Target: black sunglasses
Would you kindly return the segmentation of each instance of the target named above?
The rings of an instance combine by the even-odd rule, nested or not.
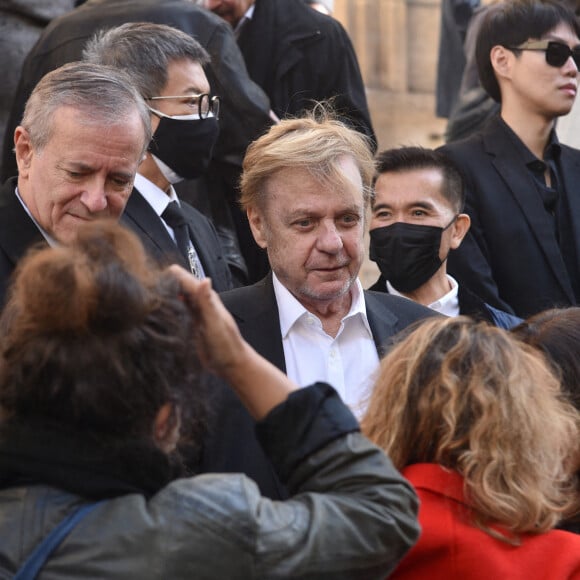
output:
[[[510,50],[521,50],[544,51],[547,64],[554,67],[562,67],[571,56],[577,66],[580,70],[580,45],[576,46],[572,49],[566,44],[560,42],[547,40],[539,40],[537,41],[527,41],[516,47],[510,47]]]

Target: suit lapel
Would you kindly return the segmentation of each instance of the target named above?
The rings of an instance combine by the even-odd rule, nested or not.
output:
[[[23,208],[15,193],[16,183],[16,178],[12,178],[2,187],[2,191],[0,197],[0,244],[15,266],[30,247],[38,243],[46,243],[45,239],[35,224]]]
[[[133,189],[126,206],[122,217],[122,221],[128,224],[145,242],[154,247],[157,253],[164,256],[172,256],[184,267],[189,268],[184,259],[178,251],[175,244],[164,225],[161,219],[146,200],[137,189]]]
[[[567,193],[567,197],[570,213],[570,218],[572,226],[572,231],[575,232],[574,240],[577,260],[580,260],[580,168],[580,153],[577,149],[572,149],[563,145],[561,152],[561,163],[560,167],[564,188]]]
[[[382,358],[386,352],[389,340],[398,332],[398,317],[381,302],[379,296],[365,290],[364,294],[367,317],[379,357]]]
[[[268,360],[284,372],[286,372],[285,360],[282,342],[278,308],[274,292],[271,272],[265,278],[252,286],[237,289],[234,291],[241,299],[231,303],[226,297],[228,293],[224,295],[226,305],[236,320],[243,336],[250,344]]]
[[[552,270],[559,283],[572,302],[575,301],[569,278],[552,225],[546,218],[546,212],[532,175],[523,164],[521,159],[515,150],[509,137],[501,126],[498,118],[488,124],[483,134],[483,141],[485,152],[492,157],[491,161],[494,167],[506,185],[509,192],[516,201],[529,226],[531,232],[545,256],[547,264]],[[576,172],[576,179],[580,178]]]

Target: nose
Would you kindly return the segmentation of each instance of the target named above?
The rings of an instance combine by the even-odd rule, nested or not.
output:
[[[567,60],[564,66],[565,66],[565,73],[570,76],[576,76],[578,73],[578,66],[576,62],[572,56],[570,56]]]
[[[321,224],[317,239],[317,246],[319,250],[326,253],[335,254],[339,252],[343,247],[343,240],[334,222],[330,222]]]
[[[104,183],[100,180],[95,180],[86,186],[81,194],[80,199],[81,203],[88,209],[90,213],[96,213],[101,212],[107,208],[108,203]]]

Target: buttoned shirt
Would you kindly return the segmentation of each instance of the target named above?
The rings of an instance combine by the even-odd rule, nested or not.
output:
[[[378,368],[379,358],[367,317],[363,291],[360,281],[356,280],[351,289],[352,300],[350,310],[342,320],[335,338],[325,332],[319,318],[307,310],[277,278],[274,273],[273,280],[274,290],[278,307],[287,375],[301,387],[317,381],[323,381],[332,385],[338,392],[343,400],[360,419],[362,415]]]

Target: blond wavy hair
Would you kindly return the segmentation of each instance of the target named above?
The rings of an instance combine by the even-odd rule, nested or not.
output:
[[[240,183],[241,194],[240,203],[244,210],[251,206],[264,210],[267,199],[267,184],[270,178],[278,172],[286,169],[299,168],[308,170],[320,182],[340,186],[347,182],[340,165],[341,158],[348,155],[353,159],[361,174],[365,207],[369,204],[372,192],[372,183],[375,170],[374,159],[369,138],[344,124],[337,116],[328,103],[319,103],[312,111],[299,118],[288,118],[271,127],[269,131],[251,144],[247,150],[243,164],[243,171]]]
[[[362,427],[365,434],[388,453],[398,470],[415,463],[436,463],[460,473],[464,477],[465,495],[473,508],[474,524],[493,536],[517,545],[520,533],[547,531],[555,526],[574,499],[571,458],[577,452],[578,413],[561,393],[559,383],[540,353],[519,341],[501,329],[462,316],[453,318],[430,318],[401,340],[381,362],[379,374]]]

